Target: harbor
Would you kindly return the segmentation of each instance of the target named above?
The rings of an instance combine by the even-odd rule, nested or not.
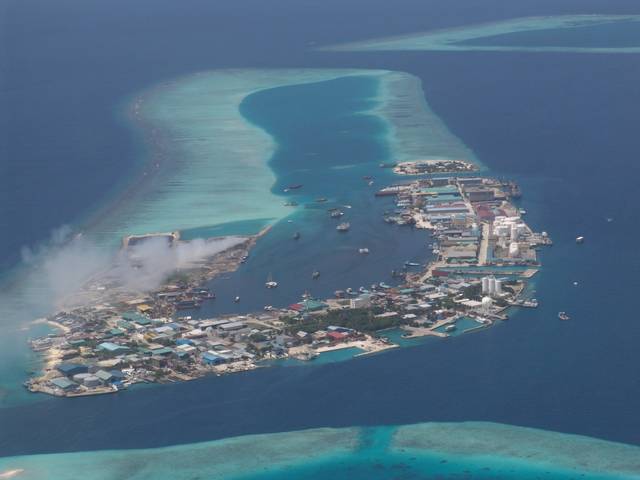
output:
[[[410,182],[385,186],[373,193],[377,201],[392,202],[394,208],[385,210],[379,228],[409,228],[423,233],[424,262],[407,260],[391,272],[391,281],[374,279],[369,285],[337,286],[333,296],[319,299],[307,292],[288,306],[265,305],[262,311],[243,314],[225,314],[202,319],[192,313],[218,298],[207,282],[225,272],[232,272],[246,261],[258,237],[251,237],[201,263],[182,270],[156,291],[144,295],[110,283],[108,274],[90,284],[76,297],[75,306],[44,320],[57,330],[45,337],[33,339],[30,346],[45,358],[43,370],[25,383],[29,390],[59,396],[75,396],[115,393],[137,383],[165,383],[186,381],[208,375],[221,375],[268,366],[270,361],[290,358],[311,362],[326,352],[342,351],[357,356],[383,352],[400,346],[384,335],[388,329],[400,329],[402,338],[412,339],[423,337],[446,338],[481,330],[508,319],[509,308],[537,308],[537,299],[525,296],[527,282],[540,268],[537,249],[553,244],[546,232],[535,233],[523,220],[521,209],[514,203],[521,194],[516,184],[483,177],[450,175],[422,177]],[[338,235],[350,235],[351,223],[343,220],[346,207],[325,207]],[[157,236],[168,239],[170,249],[181,242],[179,233],[126,237],[122,248],[126,250]],[[270,272],[263,288],[275,291],[281,285]],[[354,255],[367,256],[369,249],[361,246]],[[290,184],[286,191],[302,190],[302,184]],[[321,274],[316,268],[310,277],[317,282]],[[243,295],[236,295],[234,303],[241,304]],[[296,230],[293,239],[300,240],[303,234]],[[454,162],[450,168],[463,168]]]

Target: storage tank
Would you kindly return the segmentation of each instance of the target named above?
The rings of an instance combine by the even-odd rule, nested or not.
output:
[[[495,294],[496,284],[496,279],[493,277],[489,277],[488,282],[488,293],[491,295]]]
[[[482,277],[481,281],[482,289],[482,293],[485,294],[489,293],[489,278],[487,277]]]
[[[500,295],[502,292],[502,280],[498,279],[496,279],[495,282],[495,293],[496,295]]]

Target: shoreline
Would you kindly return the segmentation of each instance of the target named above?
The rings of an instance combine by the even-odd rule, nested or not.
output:
[[[398,286],[374,284],[370,290],[361,288],[359,293],[335,291],[335,298],[319,300],[305,294],[301,302],[282,309],[265,308],[265,312],[223,316],[206,320],[177,316],[183,304],[190,310],[212,295],[203,285],[218,275],[238,269],[259,237],[248,237],[181,273],[184,278],[176,285],[174,280],[165,281],[158,289],[148,293],[109,289],[105,296],[76,302],[76,308],[57,314],[52,323],[66,329],[61,336],[50,336],[32,343],[46,352],[45,373],[25,383],[30,391],[70,397],[113,392],[140,381],[163,383],[188,380],[212,374],[218,375],[257,369],[263,360],[290,358],[311,360],[322,353],[355,347],[365,351],[353,356],[382,352],[399,346],[379,334],[388,325],[405,330],[404,339],[432,336],[443,338],[478,331],[508,318],[503,312],[506,308],[518,306],[537,306],[537,301],[521,300],[526,282],[537,269],[537,247],[552,244],[547,237],[533,232],[519,217],[496,217],[479,229],[476,223],[481,208],[486,208],[486,195],[501,199],[493,206],[504,214],[518,211],[509,201],[514,186],[491,178],[445,177],[440,179],[417,180],[394,193],[399,205],[411,198],[402,217],[411,219],[437,239],[437,257],[423,266],[423,270],[411,272],[407,268],[421,264],[408,262]],[[448,231],[439,215],[430,214],[430,208],[440,208],[453,200],[440,201],[438,193],[453,198],[456,212],[463,206],[469,221],[463,229],[467,236],[448,236],[438,232]],[[106,377],[126,375],[114,384],[112,380],[97,381],[96,372]],[[458,261],[462,249],[469,253],[470,244],[475,258]],[[504,247],[504,228],[511,238],[508,258]],[[456,333],[458,322],[476,322]],[[83,366],[83,358],[98,357],[90,367]],[[495,289],[486,293],[485,282],[493,280]],[[104,370],[121,364],[126,367],[116,372]],[[500,273],[515,275],[515,279],[500,279]],[[482,275],[482,281],[469,279],[464,275]],[[491,251],[492,263],[486,264],[487,248]],[[267,281],[266,288],[276,288],[277,282]],[[453,258],[456,269],[446,270]],[[512,255],[513,245],[519,246],[519,253]],[[443,216],[448,223],[454,220],[453,216]],[[259,233],[264,236],[269,230],[268,226]],[[472,199],[481,193],[481,201]]]
[[[360,346],[369,354],[398,347],[375,338],[386,325],[408,329],[407,337],[429,336],[447,337],[466,307],[477,308],[481,302],[471,297],[457,306],[451,289],[430,301],[430,289],[441,291],[442,273],[460,283],[455,270],[447,274],[443,268],[454,257],[454,266],[484,268],[492,223],[483,220],[482,234],[477,230],[477,199],[495,198],[494,207],[505,215],[517,215],[517,209],[509,201],[518,189],[513,182],[505,183],[489,178],[451,176],[417,181],[392,187],[400,216],[384,217],[385,222],[426,228],[431,236],[455,246],[444,250],[420,272],[393,272],[393,276],[402,278],[397,288],[381,283],[361,292],[349,305],[336,290],[336,299],[317,300],[305,295],[302,302],[281,310],[265,305],[265,312],[223,316],[212,321],[179,316],[179,310],[198,308],[202,302],[216,297],[204,287],[206,283],[222,273],[236,270],[247,257],[258,238],[269,231],[270,226],[190,268],[179,270],[176,279],[166,280],[155,289],[145,292],[110,284],[110,272],[94,275],[87,288],[54,317],[55,324],[68,327],[60,336],[42,340],[36,347],[49,351],[43,376],[27,381],[28,389],[63,396],[113,392],[118,387],[140,382],[171,382],[256,368],[258,361],[292,356],[291,346],[311,344],[314,349],[299,352],[306,360],[325,351]],[[418,77],[404,73],[381,71],[365,72],[348,70],[337,73],[304,72],[303,79],[309,82],[355,75],[372,75],[379,80],[378,104],[365,111],[381,118],[389,128],[387,138],[394,156],[405,159],[401,166],[416,165],[428,156],[462,158],[466,160],[445,161],[465,170],[480,167],[476,157],[446,127],[428,107]],[[320,327],[304,326],[304,313],[329,317],[346,308],[360,309],[369,320],[368,326],[354,327],[339,313],[336,324]],[[171,243],[181,244],[178,233],[149,235],[148,231],[180,232],[186,225],[153,225],[128,233],[128,238],[135,243],[161,236]],[[192,76],[199,88],[237,78],[239,72],[224,72],[222,79],[204,74]],[[475,246],[477,263],[460,262],[452,254],[470,244]],[[235,103],[246,99],[247,85],[242,85],[242,94],[234,95],[226,92],[234,116],[242,118]],[[98,385],[108,386],[113,380],[94,381],[94,372],[102,373],[103,378],[118,377],[113,389],[97,392]],[[457,221],[460,231],[452,237],[441,239],[446,223]],[[266,172],[271,185],[275,174],[260,154],[254,161]],[[456,215],[433,215],[444,208],[453,208],[452,212],[465,211],[463,224]],[[493,307],[481,311],[488,316],[502,320],[501,310]],[[494,323],[478,313],[476,320],[483,328]],[[431,306],[447,311],[444,319],[432,315]],[[534,261],[535,254],[528,240],[521,246]],[[525,223],[517,229],[528,237],[534,235]],[[425,308],[417,304],[421,298],[430,313],[417,317]],[[74,358],[69,373],[60,366]],[[265,90],[256,86],[254,78],[248,82],[255,91]],[[273,332],[292,340],[278,341]],[[428,160],[428,165],[440,165],[441,160]],[[270,190],[267,197],[282,198]],[[277,283],[268,281],[267,288],[277,287]],[[276,81],[284,74],[289,70],[277,72]],[[430,132],[428,139],[418,133]],[[123,370],[104,370],[118,366]],[[211,212],[205,211],[198,214],[208,216]],[[354,306],[356,299],[363,307]],[[479,330],[478,326],[463,331]]]
[[[400,35],[326,46],[319,48],[320,51],[444,51],[452,52],[461,51],[482,51],[505,52],[511,51],[534,52],[595,53],[605,54],[616,53],[640,53],[640,45],[635,47],[584,47],[562,46],[516,46],[469,45],[460,42],[488,37],[513,33],[551,29],[574,29],[605,24],[613,24],[619,22],[640,22],[640,15],[576,14],[559,15],[522,17],[450,28],[443,28],[425,32],[418,32]]]
[[[331,428],[315,428],[289,432],[244,435],[231,438],[152,448],[98,450],[16,456],[0,458],[0,478],[20,478],[20,474],[46,472],[54,476],[81,470],[90,464],[102,472],[105,479],[121,478],[121,472],[133,461],[151,475],[157,476],[166,471],[180,471],[191,477],[239,478],[258,472],[277,474],[293,473],[305,463],[320,470],[324,462],[340,462],[347,465],[365,458],[378,458],[381,464],[397,465],[401,461],[419,470],[425,460],[434,469],[440,464],[466,470],[462,475],[485,471],[488,463],[494,475],[517,475],[520,469],[535,469],[541,474],[557,474],[564,476],[585,476],[590,479],[602,476],[613,479],[640,478],[637,462],[639,446],[604,440],[588,436],[492,422],[427,422],[401,425]],[[390,460],[380,456],[382,449],[390,455]],[[270,459],[266,468],[264,458]],[[377,442],[365,442],[371,438]]]

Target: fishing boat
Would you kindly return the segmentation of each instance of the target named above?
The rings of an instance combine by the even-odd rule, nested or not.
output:
[[[558,313],[558,318],[561,320],[569,320],[570,318],[570,317],[566,312],[562,311]]]
[[[312,273],[312,279],[315,279],[319,278],[320,274],[320,272],[316,270]]]
[[[279,284],[275,281],[273,279],[271,274],[269,274],[267,281],[265,284],[266,288],[272,289],[277,287],[278,285]]]
[[[348,231],[350,227],[350,223],[346,222],[339,224],[336,228],[337,231],[342,232],[346,232]]]
[[[344,214],[345,213],[339,210],[332,210],[330,214],[330,217],[333,218],[339,218],[343,216]]]

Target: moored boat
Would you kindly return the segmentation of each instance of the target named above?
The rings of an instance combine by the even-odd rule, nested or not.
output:
[[[273,280],[273,278],[271,274],[269,274],[267,281],[265,284],[266,288],[272,289],[277,287],[278,285],[278,283],[277,282]]]

